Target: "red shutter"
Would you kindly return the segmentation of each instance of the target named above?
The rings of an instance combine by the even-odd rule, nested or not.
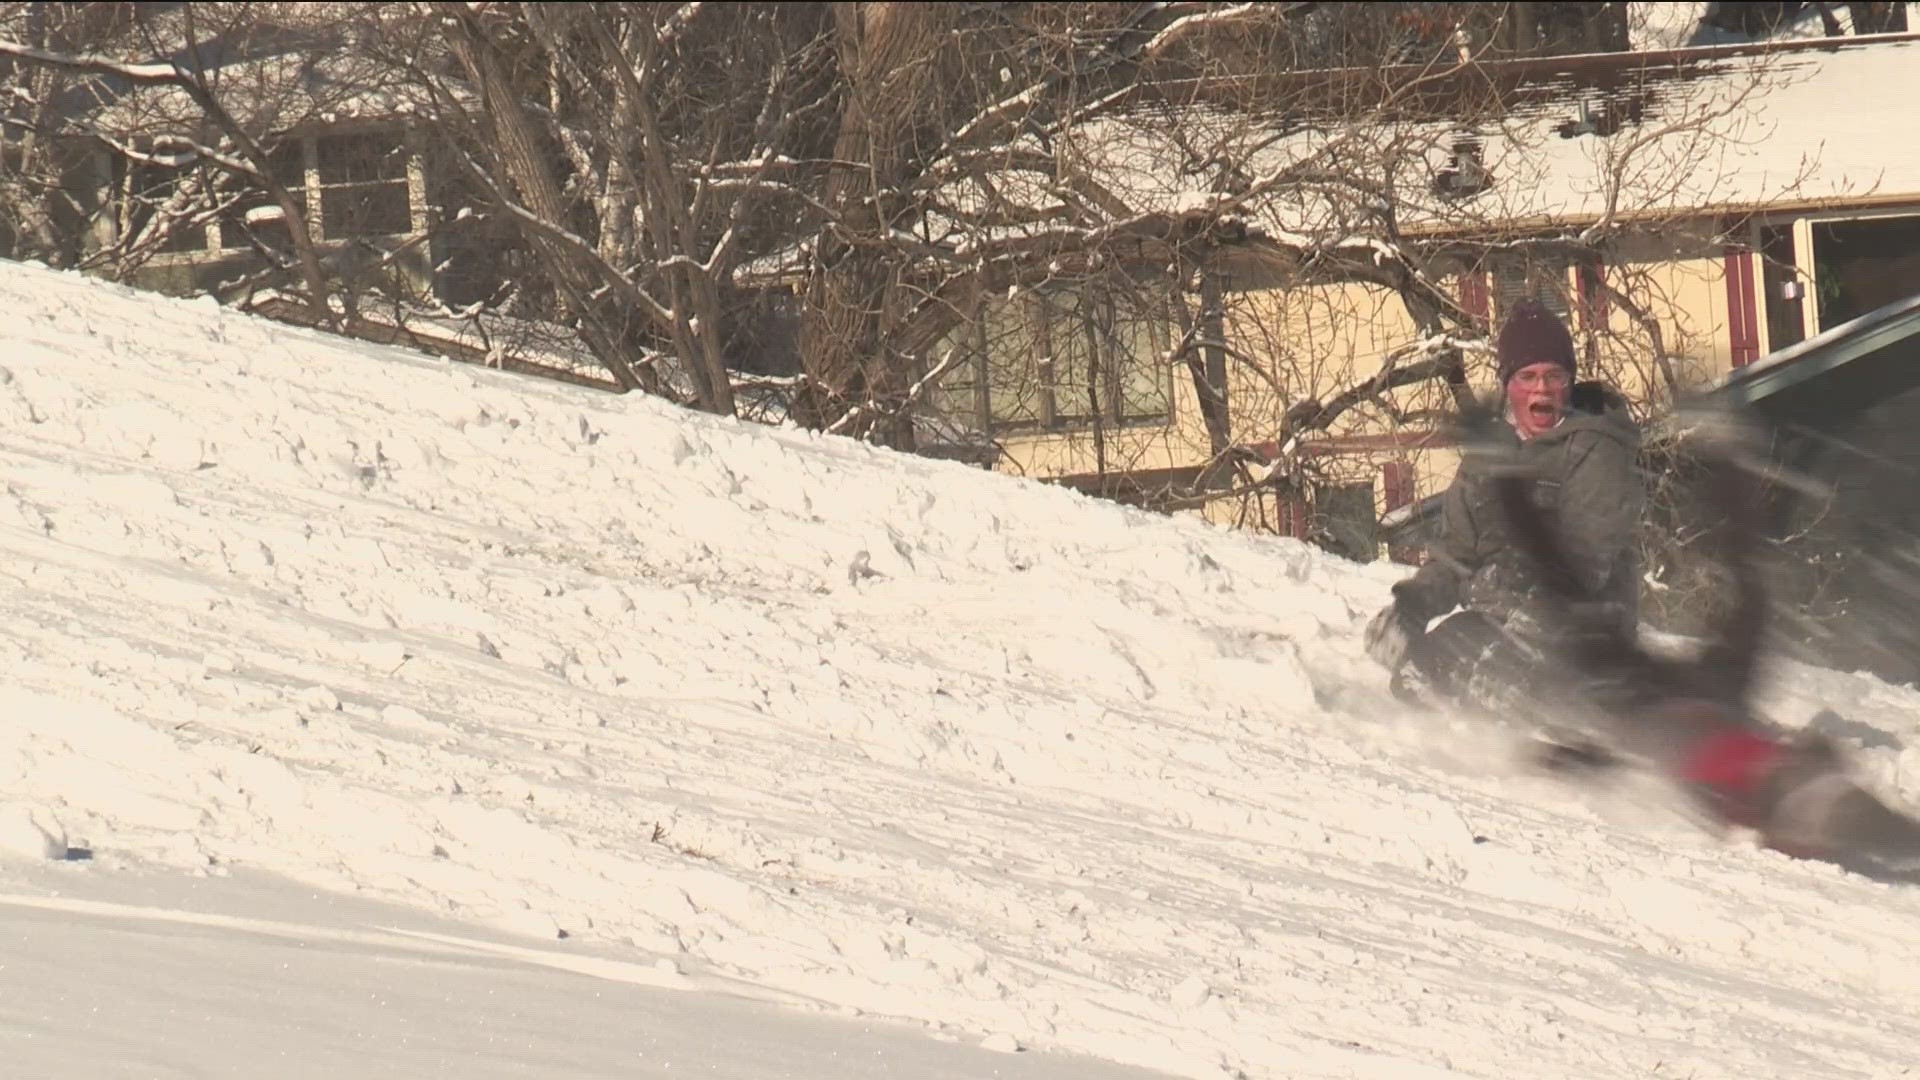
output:
[[[1491,291],[1486,273],[1480,269],[1461,274],[1459,282],[1459,302],[1462,308],[1477,320],[1483,329],[1491,327]]]
[[[1740,368],[1759,359],[1759,332],[1752,252],[1744,247],[1727,247],[1725,254],[1725,275],[1728,301],[1729,341],[1732,367]]]
[[[1309,515],[1310,511],[1306,500],[1300,496],[1282,493],[1279,497],[1277,511],[1278,518],[1277,525],[1280,534],[1304,541],[1308,534]]]
[[[1412,463],[1404,460],[1388,462],[1381,466],[1385,507],[1388,512],[1407,506],[1414,502],[1416,490],[1416,473]],[[1417,544],[1388,544],[1389,558],[1395,562],[1412,565],[1419,563],[1420,550]]]
[[[1410,504],[1414,500],[1415,474],[1413,463],[1406,461],[1390,461],[1381,466],[1386,510],[1390,511]]]

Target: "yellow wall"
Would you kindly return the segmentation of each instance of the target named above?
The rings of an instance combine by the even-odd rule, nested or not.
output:
[[[1388,352],[1411,341],[1416,329],[1399,296],[1388,290],[1356,282],[1295,289],[1242,293],[1228,302],[1228,339],[1245,359],[1231,364],[1229,385],[1238,439],[1260,441],[1276,436],[1284,409],[1306,399],[1322,400],[1378,372]],[[1330,430],[1331,435],[1386,428],[1375,416],[1373,424],[1357,413],[1347,413]]]
[[[1414,327],[1398,298],[1389,291],[1361,284],[1339,284],[1311,288],[1240,293],[1227,300],[1227,338],[1235,355],[1228,361],[1228,383],[1233,441],[1258,444],[1276,437],[1284,408],[1302,400],[1329,395],[1377,371],[1386,352],[1410,340]],[[1108,468],[1166,468],[1202,466],[1210,457],[1209,442],[1193,381],[1182,364],[1172,371],[1173,401],[1169,425],[1105,430]],[[1013,434],[1001,439],[1007,455],[1002,470],[1037,477],[1084,474],[1095,470],[1094,439],[1089,431]],[[1342,434],[1373,430],[1362,415],[1348,414],[1331,431]]]
[[[1644,240],[1621,243],[1608,259],[1608,280],[1634,298],[1659,323],[1666,348],[1683,389],[1698,389],[1722,377],[1732,369],[1723,254],[1706,236],[1677,241]],[[1669,400],[1663,377],[1655,371],[1650,339],[1618,305],[1612,305],[1598,374],[1614,382],[1634,402]]]
[[[1255,444],[1275,438],[1284,408],[1308,398],[1323,399],[1379,371],[1388,353],[1415,340],[1415,327],[1398,297],[1386,290],[1358,283],[1240,293],[1229,298],[1227,332],[1235,357],[1228,362],[1234,441]],[[1705,232],[1675,239],[1642,239],[1620,243],[1607,257],[1608,282],[1640,304],[1657,322],[1682,389],[1703,387],[1731,369],[1723,258],[1720,246]],[[1175,367],[1171,424],[1107,432],[1107,471],[1200,466],[1208,460],[1208,442],[1191,379],[1183,367]],[[1610,304],[1606,329],[1584,378],[1601,377],[1625,393],[1640,415],[1672,399],[1665,377],[1653,362],[1650,337],[1621,305]],[[1444,490],[1459,463],[1455,451],[1440,448],[1405,452],[1376,451],[1310,459],[1316,479],[1336,484],[1378,479],[1381,466],[1395,459],[1414,465],[1417,498]],[[1093,473],[1096,464],[1089,432],[1045,434],[1005,439],[1005,471],[1040,477]],[[1450,398],[1436,382],[1396,391],[1392,401],[1407,417],[1406,428],[1425,429],[1450,407]],[[1325,433],[1336,436],[1392,433],[1397,423],[1381,409],[1369,406],[1351,410]],[[1271,522],[1274,517],[1231,505],[1213,505],[1202,514],[1222,524]],[[1495,391],[1491,353],[1469,357],[1471,383],[1484,395]],[[1384,513],[1385,485],[1376,485],[1376,506]],[[1583,327],[1575,326],[1576,341],[1584,343]]]

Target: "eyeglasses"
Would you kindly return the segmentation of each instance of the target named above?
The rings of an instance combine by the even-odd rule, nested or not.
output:
[[[1545,370],[1523,369],[1513,375],[1513,380],[1522,386],[1531,389],[1563,390],[1570,386],[1571,377],[1563,370],[1557,367]]]

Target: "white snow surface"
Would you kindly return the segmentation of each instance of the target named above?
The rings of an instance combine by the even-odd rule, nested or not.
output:
[[[31,987],[32,993],[0,997],[0,1033],[9,1077],[180,1077],[295,1080],[363,1076],[460,1080],[595,1077],[664,1080],[693,1073],[720,1077],[858,1080],[1153,1080],[1163,1074],[1070,1055],[1008,1052],[954,1032],[929,1033],[905,1024],[796,1009],[782,997],[711,977],[687,976],[671,958],[652,961],[541,948],[416,913],[241,872],[192,876],[141,869],[100,875],[69,864],[0,873],[0,948],[9,987]]]
[[[207,1053],[338,1051],[351,1028],[444,1044],[466,1019],[410,990],[488,985],[532,1003],[553,1057],[521,1075],[601,1075],[622,1005],[558,1008],[602,971],[673,970],[690,982],[681,1006],[731,1030],[731,1008],[778,1009],[779,1023],[735,1030],[731,1057],[687,1064],[741,1077],[862,1075],[746,1053],[814,1021],[900,1020],[949,1037],[1075,1076],[1073,1053],[1188,1077],[1893,1076],[1920,1042],[1920,902],[1916,894],[1704,832],[1651,780],[1581,788],[1524,774],[1502,732],[1397,708],[1358,643],[1397,570],[1351,564],[1296,543],[1136,512],[1035,483],[358,343],[45,270],[0,263],[0,795],[0,1061],[32,1050],[44,1076],[121,1077],[165,1032],[84,1024],[27,987],[93,987],[152,971],[147,993],[256,1016],[274,1002],[318,1001],[301,980],[392,980],[396,995],[315,1006],[316,1026],[276,1043],[249,1028]],[[1774,673],[1769,700],[1790,721],[1831,704],[1877,788],[1914,801],[1920,697],[1866,678],[1789,666]],[[235,882],[282,881],[236,917],[309,925],[314,971],[268,964],[293,936],[194,921],[186,899],[142,902],[137,942],[99,929],[118,914],[71,898],[124,896],[128,880]],[[461,940],[521,943],[511,962],[485,967],[470,944],[423,975],[369,915],[285,916],[285,896],[303,889],[457,921]],[[367,1076],[484,1075],[484,1069],[425,1068],[392,1037],[355,1042],[352,1069]],[[241,966],[196,976],[184,936]],[[849,1055],[881,1036],[846,1027]]]

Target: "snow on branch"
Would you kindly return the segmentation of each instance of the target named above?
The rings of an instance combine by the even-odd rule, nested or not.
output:
[[[949,348],[938,363],[924,376],[913,384],[906,392],[906,404],[911,404],[919,400],[928,388],[933,386],[967,356],[958,346]]]
[[[1259,6],[1253,3],[1241,3],[1220,7],[1213,7],[1190,14],[1180,15],[1155,34],[1140,50],[1141,55],[1151,57],[1163,51],[1179,38],[1197,29],[1208,25],[1235,21],[1253,12]]]
[[[1418,349],[1419,360],[1395,362],[1392,358],[1374,375],[1351,386],[1323,402],[1311,399],[1300,401],[1288,408],[1282,417],[1282,432],[1289,437],[1294,437],[1308,431],[1324,431],[1340,416],[1364,402],[1377,399],[1388,392],[1444,376],[1459,363],[1457,351],[1436,344],[1432,349]]]
[[[702,9],[704,5],[700,2],[691,2],[683,4],[665,20],[658,32],[656,38],[657,44],[663,48],[671,47]]]
[[[1049,82],[1043,81],[1032,85],[1019,92],[988,107],[966,123],[950,138],[949,143],[956,146],[966,144],[977,132],[998,121],[1008,117],[1017,110],[1032,107],[1049,87]]]
[[[183,168],[202,160],[209,161],[226,170],[252,177],[259,177],[260,173],[252,164],[241,158],[216,150],[184,136],[170,135],[156,139],[153,152],[143,152],[117,140],[105,133],[97,130],[92,133],[98,140],[123,157],[138,164],[167,169]]]
[[[896,416],[915,405],[924,395],[928,389],[938,384],[939,380],[966,358],[967,354],[958,347],[950,347],[935,366],[908,388],[896,406],[888,408],[871,399],[852,406],[824,429],[827,434],[842,434],[856,422],[868,416]]]
[[[135,83],[153,85],[186,85],[186,79],[175,65],[170,63],[133,64],[90,55],[75,56],[51,52],[0,38],[0,55],[39,64],[120,77]]]
[[[1407,362],[1419,362],[1452,352],[1482,353],[1491,354],[1494,350],[1492,343],[1484,337],[1465,338],[1443,332],[1427,336],[1395,348],[1387,354],[1385,368]]]
[[[1119,50],[1118,55],[1106,57],[1108,61],[1151,59],[1200,28],[1230,23],[1256,13],[1261,5],[1254,3],[1240,3],[1224,6],[1205,4],[1147,4],[1132,25],[1192,8],[1202,9],[1185,14],[1178,14],[1137,48]],[[966,146],[983,132],[1000,130],[1031,112],[1048,92],[1061,84],[1064,72],[1055,72],[1012,95],[990,105],[960,127],[948,141],[950,147]],[[1081,122],[1125,99],[1133,90],[1131,86],[1106,93],[1094,103],[1075,110],[1074,121]]]

